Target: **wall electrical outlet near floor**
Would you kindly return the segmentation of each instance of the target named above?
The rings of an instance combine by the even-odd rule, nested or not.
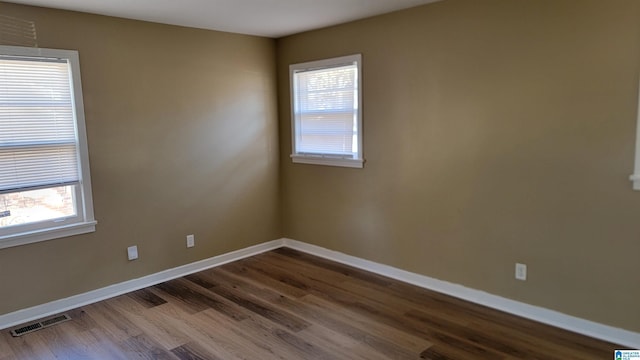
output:
[[[128,260],[133,260],[138,259],[138,251],[137,246],[131,246],[127,248]]]
[[[515,266],[515,278],[519,280],[526,281],[527,277],[527,266],[526,264],[516,263]]]
[[[187,235],[186,240],[187,238],[187,248],[194,247],[195,245],[195,239],[194,235]]]

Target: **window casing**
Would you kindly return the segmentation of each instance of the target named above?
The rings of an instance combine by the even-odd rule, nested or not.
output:
[[[301,163],[362,168],[364,162],[362,148],[362,116],[361,55],[354,55],[322,60],[290,65],[291,102],[292,112],[292,145],[293,149],[291,157],[294,163]]]
[[[633,186],[633,190],[640,191],[640,90],[638,95],[638,99],[636,117],[636,140],[635,153],[634,172],[629,178],[632,182]],[[638,88],[640,89],[640,84]]]
[[[95,231],[91,186],[78,53],[76,51],[6,46],[0,46],[0,248],[9,247]]]

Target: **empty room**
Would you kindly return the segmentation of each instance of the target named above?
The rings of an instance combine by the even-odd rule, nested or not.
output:
[[[184,0],[180,1],[14,0],[0,3],[0,359],[640,359],[640,132],[638,126],[640,55],[640,0]]]

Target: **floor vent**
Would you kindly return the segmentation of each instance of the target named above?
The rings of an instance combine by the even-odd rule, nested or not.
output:
[[[42,329],[48,327],[70,320],[72,318],[66,314],[62,314],[48,319],[37,322],[32,323],[18,328],[16,328],[10,331],[13,336],[16,337]]]

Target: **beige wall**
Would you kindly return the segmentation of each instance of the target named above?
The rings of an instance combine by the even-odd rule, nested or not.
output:
[[[0,3],[1,15],[35,21],[39,46],[80,50],[97,229],[96,233],[0,250],[0,286],[0,314],[141,276],[282,236],[287,236],[390,265],[599,322],[640,332],[640,317],[637,260],[640,249],[640,193],[632,191],[627,176],[632,172],[640,47],[640,4],[635,0],[447,0],[427,6],[277,40],[278,102],[280,109],[280,154],[279,159],[276,108],[276,53],[274,40]],[[291,164],[288,67],[291,63],[362,52],[364,84],[365,169],[358,169]],[[520,283],[512,278],[515,261],[529,264],[529,281]],[[137,243],[142,258],[127,262],[125,247]],[[183,237],[194,232],[197,246],[187,251]]]
[[[640,332],[640,289],[638,265],[640,250],[640,192],[634,192],[627,177],[632,173],[640,48],[640,3],[636,0],[447,0],[418,8],[280,39],[278,44],[281,168],[285,236],[579,317]],[[355,53],[363,54],[364,170],[291,163],[288,64]],[[530,277],[525,283],[514,279],[514,262],[527,263]]]
[[[35,21],[39,47],[79,50],[96,218],[99,222],[95,233],[0,250],[0,314],[109,285],[280,237],[281,231],[279,211],[277,121],[275,74],[275,41],[270,39],[177,27],[84,14],[0,3],[0,15]],[[135,244],[139,247],[140,259],[132,262],[126,260],[126,247]],[[185,249],[185,236],[192,233],[196,235],[196,248]]]

